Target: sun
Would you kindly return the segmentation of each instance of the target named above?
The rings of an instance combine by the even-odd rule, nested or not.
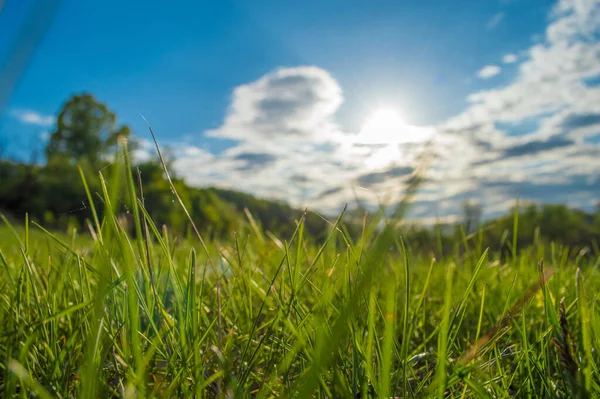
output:
[[[402,133],[407,130],[409,127],[399,113],[391,108],[380,108],[374,112],[368,117],[359,134],[359,141],[372,144],[387,144],[401,141]]]
[[[368,116],[358,134],[348,137],[347,150],[350,156],[361,155],[365,166],[368,170],[382,168],[396,162],[406,162],[414,157],[420,147],[434,137],[436,128],[408,124],[400,113],[393,108],[386,107],[377,109]]]
[[[431,128],[415,126],[407,123],[401,115],[401,114],[392,108],[380,108],[375,111],[368,117],[359,133],[355,138],[355,143],[378,145],[389,145],[413,143],[421,143],[426,141],[432,136],[433,132]]]

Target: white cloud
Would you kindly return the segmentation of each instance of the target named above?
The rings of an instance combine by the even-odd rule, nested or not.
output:
[[[600,78],[600,45],[597,40],[600,24],[600,0],[561,0],[554,10],[543,41],[516,53],[503,56],[503,63],[518,63],[514,80],[504,86],[469,94],[467,109],[435,128],[419,127],[431,132],[432,161],[423,176],[425,180],[416,198],[421,210],[428,209],[442,217],[460,215],[462,200],[479,199],[487,212],[505,211],[507,205],[518,196],[524,200],[549,201],[565,201],[574,206],[587,206],[599,195],[600,145],[584,144],[584,139],[600,132],[600,86],[586,85],[586,80]],[[329,73],[316,66],[279,69],[234,90],[231,105],[222,126],[206,133],[210,137],[235,139],[237,144],[217,155],[181,143],[175,168],[179,174],[195,185],[213,185],[249,192],[258,196],[285,200],[296,206],[309,206],[322,212],[336,212],[344,202],[354,203],[355,194],[363,203],[372,204],[398,200],[406,187],[411,171],[418,163],[424,147],[423,143],[356,143],[357,132],[343,132],[335,121],[335,115],[343,100],[342,89]],[[479,78],[489,78],[502,72],[498,65],[488,65],[478,72]],[[524,136],[511,136],[510,127],[535,120]]]
[[[467,97],[471,105],[463,112],[445,123],[443,127],[464,142],[465,150],[460,154],[469,154],[469,166],[462,168],[463,179],[471,179],[475,188],[470,194],[495,199],[488,210],[498,210],[516,195],[538,201],[563,201],[575,206],[589,206],[591,200],[599,195],[597,172],[600,167],[600,146],[583,143],[583,139],[600,131],[600,87],[588,84],[586,80],[600,78],[600,44],[598,40],[600,29],[600,0],[560,0],[555,7],[543,41],[524,51],[524,59],[519,66],[515,79],[506,86],[474,93]],[[516,126],[525,121],[536,121],[524,136],[510,136],[510,126]]]
[[[499,23],[503,20],[505,16],[505,12],[499,12],[495,14],[489,19],[489,20],[486,26],[487,30],[491,30],[498,26]]]
[[[478,71],[477,76],[482,79],[487,79],[497,75],[501,72],[501,68],[499,66],[495,65],[487,65],[482,68],[482,69]]]
[[[131,151],[130,156],[137,162],[146,162],[152,159],[155,153],[155,145],[151,142],[149,140],[136,138],[135,149]]]
[[[600,0],[567,1],[563,0],[557,5],[554,15],[560,15],[547,28],[545,42],[533,46],[526,51],[527,59],[520,64],[517,76],[513,82],[505,87],[473,93],[467,99],[473,104],[464,112],[451,120],[455,122],[462,119],[463,127],[477,125],[491,121],[517,122],[526,118],[535,117],[573,107],[583,111],[599,103],[595,100],[600,93],[597,87],[588,87],[584,80],[600,76],[600,42],[588,39],[591,30],[597,32],[600,25],[598,20],[588,15],[599,15]],[[588,4],[584,7],[578,5],[582,3]]]
[[[339,134],[337,125],[333,122],[333,116],[343,101],[341,88],[328,72],[317,67],[307,66],[308,67],[281,68],[251,83],[237,87],[234,91],[230,109],[223,125],[217,129],[207,132],[206,135],[218,138],[226,138],[249,141],[258,140],[268,140],[271,144],[275,140],[307,140],[326,141],[330,138]]]
[[[502,60],[504,64],[511,64],[517,62],[518,57],[514,54],[506,54],[503,58]]]
[[[55,117],[50,115],[43,115],[35,111],[29,110],[13,110],[11,113],[13,117],[19,120],[21,123],[39,126],[48,127],[55,123]]]
[[[222,125],[216,129],[204,133],[210,137],[235,139],[237,144],[217,155],[182,144],[174,145],[179,149],[174,167],[178,174],[194,185],[209,186],[214,185],[249,192],[260,197],[286,200],[296,206],[309,206],[324,211],[337,211],[343,203],[353,199],[352,187],[360,176],[369,172],[369,165],[377,158],[377,167],[384,170],[401,158],[405,164],[412,162],[416,155],[414,149],[400,148],[398,143],[381,146],[360,145],[360,135],[353,133],[343,132],[334,121],[334,115],[343,100],[342,91],[335,79],[324,70],[313,66],[290,68],[281,68],[250,83],[240,86],[234,90],[230,108]],[[369,197],[369,202],[374,203],[377,199],[376,190],[370,190],[362,196]]]

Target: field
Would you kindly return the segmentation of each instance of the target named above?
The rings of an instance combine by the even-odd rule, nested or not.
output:
[[[598,368],[600,324],[597,298],[599,256],[591,251],[575,252],[537,236],[533,247],[517,248],[514,234],[510,253],[481,247],[480,235],[467,236],[453,251],[436,255],[416,252],[402,238],[402,224],[375,215],[364,221],[361,237],[349,237],[341,217],[331,225],[327,239],[318,241],[305,234],[301,219],[293,236],[278,238],[266,232],[249,216],[243,228],[220,241],[203,241],[199,234],[173,238],[167,227],[155,225],[147,215],[130,173],[125,183],[136,234],[127,234],[118,220],[115,202],[119,185],[102,181],[103,218],[95,207],[89,208],[90,232],[53,233],[34,222],[5,223],[0,232],[0,390],[2,398],[23,397],[233,397],[401,398],[424,397],[599,397]]]

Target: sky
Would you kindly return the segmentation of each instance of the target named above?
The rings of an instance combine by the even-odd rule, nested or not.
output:
[[[590,210],[596,206],[600,192],[600,0],[478,0],[366,1],[344,0],[289,2],[262,0],[179,1],[175,3],[107,0],[101,3],[70,0],[59,1],[7,0],[0,11],[0,149],[5,156],[27,160],[42,152],[61,106],[71,95],[89,91],[118,115],[119,123],[128,124],[142,144],[135,154],[141,160],[154,154],[144,118],[152,125],[161,146],[168,146],[175,156],[174,171],[192,185],[230,188],[328,213],[337,213],[344,204],[374,207],[399,202],[416,175],[422,179],[410,216],[423,221],[459,218],[464,200],[480,203],[487,216],[507,211],[515,200],[565,204]]]

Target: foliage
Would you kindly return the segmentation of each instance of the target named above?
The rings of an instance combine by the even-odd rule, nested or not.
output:
[[[0,160],[0,211],[21,219],[27,212],[30,218],[54,229],[65,230],[69,225],[87,229],[89,202],[83,187],[78,181],[80,177],[78,166],[82,169],[101,215],[104,209],[98,195],[101,191],[97,172],[88,161],[82,160],[75,166],[63,158],[56,157],[43,166]],[[262,229],[276,235],[290,236],[296,228],[296,223],[305,213],[284,203],[258,199],[248,194],[215,188],[198,188],[187,186],[184,181],[175,177],[174,184],[202,233],[214,238],[226,236],[248,222],[246,208]],[[537,239],[564,244],[572,248],[574,253],[586,248],[595,249],[600,241],[600,211],[594,214],[560,205],[529,204],[520,208],[517,247],[522,248],[535,243]],[[465,237],[475,237],[474,244],[479,249],[489,247],[510,255],[512,243],[514,210],[501,217],[480,223],[477,209],[467,216],[464,224],[441,226],[404,225],[402,232],[405,239],[415,251],[441,256],[464,246]],[[187,218],[174,207],[175,197],[158,162],[152,160],[137,165],[133,173],[136,181],[139,169],[146,208],[158,226],[167,225],[174,234],[186,235],[188,230]],[[310,211],[304,218],[305,228],[310,235],[322,241],[325,237],[330,221]],[[363,218],[347,218],[346,231],[353,239],[360,237]],[[124,205],[124,198],[121,194],[117,199],[118,211],[127,216],[128,207]],[[105,174],[111,174],[115,164],[106,162],[101,170]],[[479,229],[473,229],[472,224],[479,225]]]
[[[382,212],[328,220],[281,203],[257,199],[249,195],[221,189],[190,187],[174,175],[170,184],[158,160],[131,164],[126,151],[114,151],[114,119],[105,107],[92,117],[99,104],[87,99],[83,110],[69,102],[49,149],[45,166],[0,160],[0,208],[26,224],[17,228],[4,216],[0,240],[0,397],[319,397],[406,397],[567,397],[590,398],[600,395],[597,349],[600,343],[596,275],[600,262],[600,212],[592,214],[558,205],[526,205],[494,220],[480,221],[481,209],[466,203],[464,224],[427,227],[387,219]],[[177,194],[189,214],[189,220],[175,199]],[[192,233],[190,221],[197,227],[198,235]]]
[[[116,127],[116,115],[108,109],[106,105],[98,101],[90,94],[85,93],[80,95],[75,95],[66,102],[59,114],[55,131],[51,135],[46,151],[47,158],[63,157],[71,161],[79,161],[84,159],[94,165],[109,153],[111,148],[114,148],[119,137],[126,138],[130,136],[130,129],[126,126]]]
[[[98,196],[101,191],[97,171],[87,161],[82,160],[76,165],[72,165],[66,158],[54,157],[45,165],[26,164],[4,160],[0,160],[0,209],[14,217],[22,218],[27,212],[31,219],[43,223],[48,227],[63,230],[70,225],[75,225],[85,229],[90,205],[83,187],[79,182],[80,178],[78,167],[82,169],[101,215],[103,211],[102,202]],[[257,199],[252,196],[242,193],[211,188],[196,188],[187,186],[183,180],[174,177],[174,183],[195,221],[203,232],[211,236],[223,236],[235,230],[246,217],[245,208],[257,218],[258,223],[274,234],[289,234],[303,213],[284,204]],[[143,187],[144,201],[149,213],[159,226],[166,225],[176,234],[185,234],[187,230],[186,220],[174,205],[175,197],[162,171],[160,164],[153,161],[137,164],[133,174],[137,182],[137,170],[139,170]],[[307,230],[316,236],[322,236],[326,230],[327,221],[312,213],[308,218]],[[130,216],[129,207],[124,204],[124,195],[119,195],[117,199],[118,211],[124,215]],[[101,172],[109,175],[114,170],[114,163],[105,162]]]
[[[0,244],[0,382],[3,397],[302,397],[405,397],[509,397],[591,398],[600,395],[598,372],[600,328],[597,302],[599,254],[571,259],[564,255],[567,247],[547,244],[542,238],[507,259],[501,251],[478,249],[479,235],[464,235],[460,244],[436,259],[405,240],[396,220],[385,223],[380,214],[370,216],[357,238],[346,233],[343,214],[335,221],[320,244],[306,231],[303,218],[290,235],[271,237],[260,226],[244,223],[236,227],[236,235],[200,241],[198,236],[175,237],[155,224],[142,204],[149,200],[117,164],[120,179],[99,177],[99,204],[104,204],[103,218],[96,222],[94,202],[87,209],[95,236],[58,236],[30,223],[17,230],[7,223]],[[553,224],[550,211],[566,216],[562,208],[529,209],[511,220],[517,233],[527,228],[528,219]],[[119,221],[118,207],[130,209],[135,237]],[[180,194],[188,208],[194,205],[193,196]],[[571,216],[572,223],[581,222],[581,217]],[[145,169],[149,184],[156,182]],[[174,189],[185,187],[175,180]],[[550,254],[544,262],[538,254]]]

